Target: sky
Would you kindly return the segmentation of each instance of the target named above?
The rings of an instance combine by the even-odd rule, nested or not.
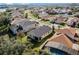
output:
[[[79,0],[0,0],[0,3],[8,3],[6,4],[15,3],[79,3]]]

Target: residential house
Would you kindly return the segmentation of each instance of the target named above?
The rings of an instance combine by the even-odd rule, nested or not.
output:
[[[57,14],[56,10],[54,9],[50,9],[45,11],[49,14]]]
[[[56,17],[52,20],[52,21],[57,24],[66,23],[64,22],[68,19],[67,18],[62,16],[58,16]]]
[[[14,33],[12,34],[16,34],[20,32],[27,32],[37,27],[38,26],[38,22],[34,21],[29,21],[25,19],[21,20],[15,20],[15,21],[11,23],[10,30]]]
[[[79,18],[75,17],[71,17],[73,18],[69,18],[67,22],[67,26],[68,25],[72,27],[75,27],[79,22]]]
[[[52,14],[66,14],[70,12],[71,12],[71,10],[66,8],[61,8],[63,9],[59,8],[56,8],[58,9],[55,8],[47,10],[47,13]]]
[[[16,18],[23,18],[25,17],[21,14],[22,13],[18,11],[20,10],[14,10],[10,12],[12,13],[11,14],[12,20]]]
[[[47,21],[51,21],[56,17],[48,15],[47,16],[43,16],[39,17],[42,19],[40,20]]]
[[[11,20],[10,24],[13,25],[11,24],[16,24],[24,20],[27,21],[30,19],[20,18],[13,18],[15,19]]]
[[[35,41],[41,42],[40,41],[47,36],[52,33],[52,29],[48,26],[42,25],[44,26],[41,26],[33,30],[28,33],[28,37]]]
[[[79,41],[78,36],[77,38],[77,33],[75,29],[70,27],[71,28],[66,28],[58,30],[57,30],[56,34],[60,34],[63,33],[64,34],[74,42]]]
[[[72,11],[69,9],[64,8],[62,9],[58,9],[57,12],[59,14],[66,14]]]
[[[67,39],[67,36],[63,34],[60,34],[52,36],[49,40],[48,38],[48,41],[45,46],[45,48],[49,48],[48,49],[51,53],[51,54],[55,53],[56,54],[68,54],[75,55],[79,54],[78,50],[79,52],[79,45],[73,43],[68,37]],[[74,46],[75,45],[75,48]]]
[[[58,24],[51,24],[52,28],[54,28],[56,30],[60,28],[60,25]]]
[[[38,13],[39,18],[41,18],[49,15],[47,14],[49,13],[44,12],[46,11],[41,11],[43,12]]]

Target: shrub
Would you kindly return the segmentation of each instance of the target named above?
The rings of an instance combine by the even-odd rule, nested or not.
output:
[[[60,25],[65,26],[65,23],[60,23]]]

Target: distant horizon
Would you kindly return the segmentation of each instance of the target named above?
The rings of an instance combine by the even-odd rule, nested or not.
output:
[[[40,3],[38,2],[43,3],[78,3],[79,1],[79,0],[59,0],[61,1],[57,0],[52,1],[54,0],[1,0],[0,3],[5,3],[9,4],[14,3]]]
[[[1,4],[79,4],[79,3],[0,3]]]
[[[4,8],[13,7],[26,7],[26,6],[31,8],[32,7],[69,7],[74,6],[79,7],[79,3],[9,3],[11,4],[4,3],[0,3],[0,8]]]

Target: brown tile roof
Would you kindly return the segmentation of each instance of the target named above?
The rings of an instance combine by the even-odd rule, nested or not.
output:
[[[63,23],[68,19],[66,17],[62,16],[57,16],[53,19],[55,23]]]
[[[69,28],[68,30],[74,35],[75,35],[76,31],[74,28]]]
[[[65,45],[69,48],[72,48],[73,44],[72,41],[67,38],[64,34],[59,34],[61,35],[58,35],[55,37],[49,39],[48,42],[57,42]]]
[[[76,33],[76,30],[73,28],[67,28],[65,29],[61,29],[57,31],[59,33],[68,34],[68,33],[73,35],[73,37]]]
[[[68,20],[72,21],[77,22],[79,21],[79,18],[75,17],[70,17]]]
[[[69,53],[67,54],[75,55],[79,55],[79,52],[78,51],[71,48],[69,48],[63,44],[55,42],[49,42],[44,46],[49,47],[50,47],[61,50],[62,51]]]
[[[41,16],[41,19],[47,20],[48,18],[48,20],[52,19],[52,20],[56,17],[48,15],[46,16]]]
[[[58,16],[59,17],[55,17],[57,18],[55,19],[62,20],[66,18],[62,16]]]

